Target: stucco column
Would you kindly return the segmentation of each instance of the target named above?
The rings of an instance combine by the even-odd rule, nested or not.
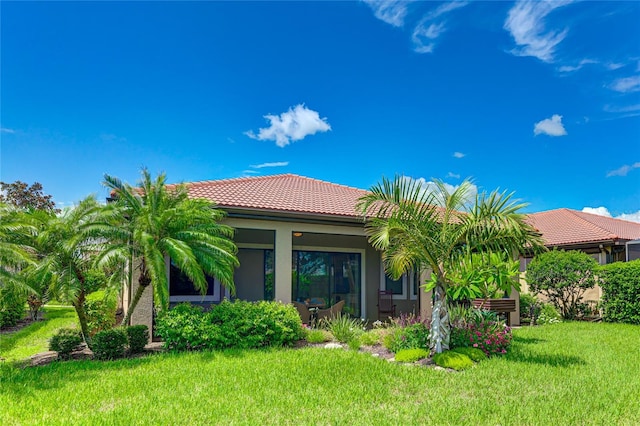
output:
[[[514,288],[513,287],[510,296],[511,299],[515,299],[516,311],[508,314],[510,317],[510,324],[513,326],[519,326],[520,324],[520,316],[519,297],[520,293]]]
[[[279,227],[275,232],[275,287],[274,292],[276,301],[287,303],[291,303],[292,285],[292,230],[288,227]]]

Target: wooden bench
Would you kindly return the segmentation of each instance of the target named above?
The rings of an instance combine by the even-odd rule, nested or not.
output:
[[[506,314],[506,322],[507,326],[511,325],[510,317],[509,313],[516,312],[516,299],[500,298],[502,299],[474,299],[472,303],[474,307],[479,308],[485,309],[493,312]]]

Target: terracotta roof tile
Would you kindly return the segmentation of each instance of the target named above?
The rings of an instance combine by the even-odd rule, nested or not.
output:
[[[547,246],[555,246],[614,240],[629,240],[640,239],[640,223],[631,222],[563,208],[544,212],[530,214],[529,219],[531,224],[541,232]]]
[[[355,211],[355,206],[358,199],[368,191],[292,174],[282,174],[269,176],[236,178],[211,181],[192,182],[186,183],[190,196],[209,199],[221,207],[230,207],[327,215],[349,217],[362,217]]]

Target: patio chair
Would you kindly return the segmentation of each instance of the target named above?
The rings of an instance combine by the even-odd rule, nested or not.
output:
[[[396,306],[393,302],[393,292],[389,290],[379,290],[378,295],[378,319],[380,319],[381,313],[385,315],[384,319],[386,320],[387,317],[395,317]]]
[[[317,310],[316,317],[318,321],[325,318],[334,318],[341,313],[345,303],[345,301],[341,300],[329,308],[325,309]]]
[[[310,324],[311,318],[311,313],[308,307],[303,303],[297,302],[298,301],[293,301],[292,303],[297,310],[300,316],[301,320],[303,324]]]

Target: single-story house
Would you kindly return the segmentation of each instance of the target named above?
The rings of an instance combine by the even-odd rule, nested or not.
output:
[[[186,183],[190,196],[211,200],[228,213],[224,223],[234,228],[240,266],[235,271],[236,298],[252,301],[275,300],[285,302],[314,300],[328,306],[344,300],[344,312],[370,320],[378,320],[378,290],[392,290],[397,313],[414,313],[428,318],[431,314],[431,295],[420,290],[419,286],[429,276],[412,273],[394,281],[385,274],[380,253],[371,247],[365,234],[363,218],[354,210],[358,199],[366,194],[364,190],[292,174],[278,175]],[[566,209],[530,214],[530,221],[542,234],[548,248],[579,249],[591,254],[602,264],[624,259],[625,242],[640,238],[640,224]],[[207,304],[218,303],[230,294],[217,280],[211,279],[207,295],[201,295],[182,274],[167,261],[167,273],[170,278],[170,303],[188,302]],[[132,316],[131,323],[152,326],[153,300],[151,289],[147,289]],[[519,325],[518,292],[510,296],[516,299],[516,312],[511,314],[511,324]],[[127,306],[132,292],[130,288],[123,296],[123,306]],[[525,270],[531,257],[522,257],[521,271]],[[586,298],[599,299],[600,290]]]
[[[530,214],[529,219],[531,224],[540,231],[545,241],[545,245],[550,249],[579,250],[591,255],[598,263],[602,265],[619,261],[627,261],[628,248],[633,247],[629,243],[640,238],[640,223],[607,217],[569,209],[562,208],[554,210]],[[584,300],[591,301],[598,301],[602,294],[601,288],[597,286],[585,293]],[[520,269],[523,273],[532,257],[521,257],[520,262]],[[522,289],[527,290],[525,282]]]
[[[344,300],[343,312],[373,321],[378,319],[378,290],[392,290],[397,313],[412,313],[431,316],[430,296],[418,288],[424,278],[410,273],[398,280],[393,280],[385,274],[381,260],[381,254],[370,245],[365,234],[363,218],[355,210],[356,202],[367,192],[363,190],[291,174],[278,175],[186,183],[190,196],[211,200],[228,213],[224,223],[234,228],[240,266],[236,269],[234,279],[237,298],[250,301],[265,300],[277,300],[285,303],[315,299],[329,306]],[[188,302],[211,304],[217,303],[231,294],[212,278],[207,294],[203,297],[180,272],[167,261],[167,272],[170,277],[170,303]],[[132,316],[131,323],[152,326],[153,298],[149,288],[142,298]],[[123,306],[127,306],[131,291],[125,291]]]

